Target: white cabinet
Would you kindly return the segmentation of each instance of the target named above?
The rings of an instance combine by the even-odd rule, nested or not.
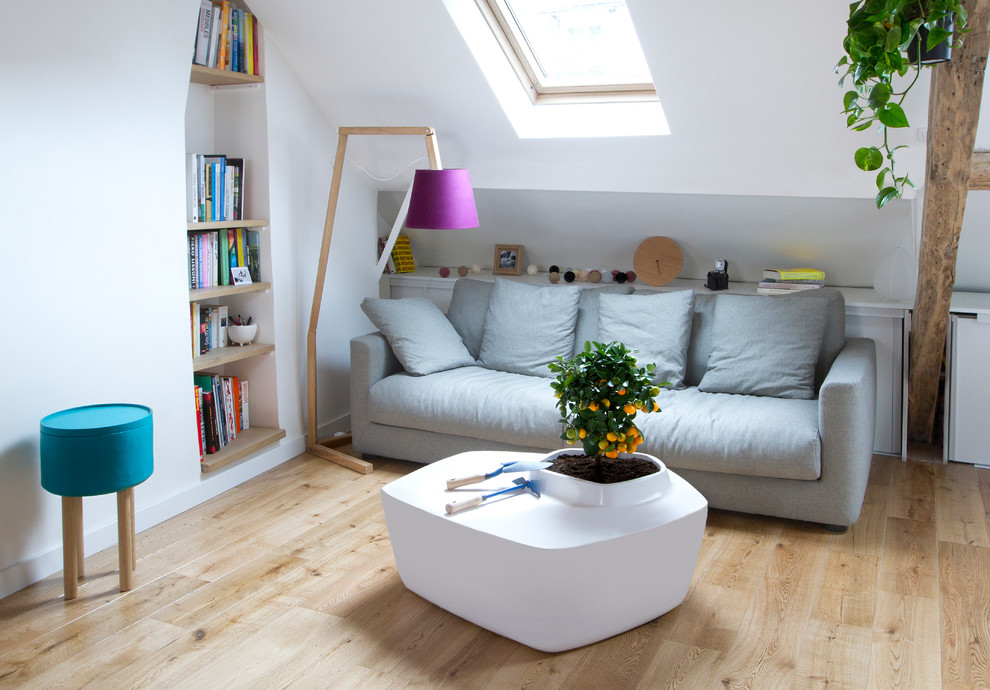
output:
[[[986,465],[990,465],[990,408],[987,404],[987,392],[990,388],[990,313],[966,314],[953,313],[950,318],[950,329],[948,334],[945,421],[946,430],[944,452],[945,460]]]

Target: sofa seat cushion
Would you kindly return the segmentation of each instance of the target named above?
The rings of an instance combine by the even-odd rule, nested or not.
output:
[[[639,450],[655,455],[675,470],[680,468],[751,476],[806,480],[819,479],[821,471],[821,446],[818,421],[818,400],[781,399],[759,396],[701,392],[697,387],[680,390],[662,390],[657,399],[662,412],[637,416],[636,422],[646,440]]]
[[[502,442],[528,447],[555,449],[564,445],[560,438],[562,428],[553,392],[546,378],[499,371],[478,367],[463,367],[420,377],[400,373],[389,376],[375,383],[369,391],[369,418],[371,422],[388,425]]]

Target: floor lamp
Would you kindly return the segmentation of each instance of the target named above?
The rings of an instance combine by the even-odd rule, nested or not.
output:
[[[307,445],[310,452],[366,475],[373,471],[373,466],[367,462],[339,452],[333,445],[341,445],[341,438],[317,440],[317,376],[316,337],[330,248],[348,137],[352,135],[409,135],[425,137],[430,170],[416,170],[413,184],[404,202],[378,264],[379,275],[390,252],[396,236],[403,223],[409,228],[467,228],[478,227],[477,215],[467,169],[442,169],[435,132],[431,127],[340,127],[338,131],[338,142],[334,164],[307,339],[307,377],[308,411]]]

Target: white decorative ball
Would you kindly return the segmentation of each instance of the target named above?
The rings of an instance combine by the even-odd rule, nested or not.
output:
[[[481,268],[479,264],[473,264],[471,268],[472,272],[476,274],[478,274],[481,272]]]
[[[533,264],[529,264],[527,268],[527,274],[533,276],[531,275],[535,275],[538,273],[538,269],[537,265]]]
[[[605,267],[600,268],[601,276],[601,282],[605,283],[612,282],[613,276],[610,270]]]

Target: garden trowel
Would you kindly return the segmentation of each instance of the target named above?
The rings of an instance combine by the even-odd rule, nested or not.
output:
[[[446,513],[449,515],[470,508],[480,505],[484,501],[496,496],[518,491],[529,490],[539,498],[540,494],[539,486],[537,480],[527,480],[522,478],[518,478],[513,481],[516,486],[506,488],[484,495],[475,495],[468,498],[454,500],[446,504]]]
[[[488,473],[478,474],[465,477],[448,479],[445,486],[449,490],[465,485],[477,483],[499,475],[503,473],[517,472],[536,471],[544,469],[552,464],[550,461],[524,462],[514,461],[516,462],[503,463],[499,468]]]

